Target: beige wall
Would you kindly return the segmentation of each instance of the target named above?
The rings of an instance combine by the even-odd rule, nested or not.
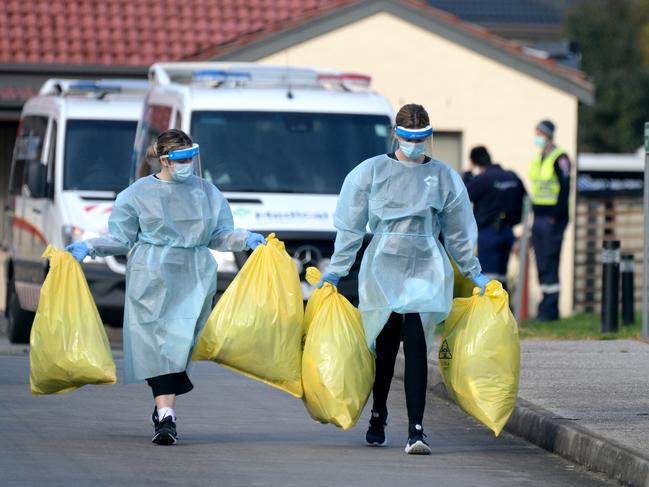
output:
[[[284,64],[289,60],[291,64],[333,68],[372,75],[372,88],[387,97],[395,109],[408,102],[421,103],[428,109],[434,130],[463,132],[463,160],[467,158],[470,147],[479,144],[487,145],[494,159],[518,172],[522,179],[527,180],[527,167],[536,152],[532,142],[534,125],[542,118],[551,118],[557,126],[557,144],[567,150],[573,161],[576,153],[577,110],[578,102],[574,96],[386,13],[380,13],[293,47],[287,52],[281,52],[259,61],[270,64]],[[565,239],[562,262],[562,313],[570,313],[572,304],[572,231],[570,227]],[[535,285],[532,298],[538,298],[538,289]]]

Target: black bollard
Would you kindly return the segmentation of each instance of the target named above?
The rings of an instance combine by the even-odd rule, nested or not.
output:
[[[620,251],[619,253],[620,242],[615,240],[606,240],[603,242],[602,263],[602,273],[603,277],[602,284],[601,333],[618,332],[619,291],[620,271]]]
[[[634,284],[634,273],[635,267],[633,254],[623,254],[621,257],[620,270],[621,276],[622,298],[622,321],[623,325],[632,325],[635,321],[635,307]]]

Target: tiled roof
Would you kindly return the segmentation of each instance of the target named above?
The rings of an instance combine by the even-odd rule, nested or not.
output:
[[[0,64],[37,65],[47,70],[44,65],[103,65],[111,68],[121,66],[145,67],[156,61],[215,59],[236,51],[243,46],[265,42],[271,35],[315,22],[329,14],[334,15],[345,6],[372,5],[371,0],[0,0]],[[583,72],[561,66],[552,60],[531,56],[518,44],[506,40],[454,14],[432,7],[430,3],[445,3],[441,0],[392,0],[392,4],[421,10],[421,14],[453,27],[467,36],[476,38],[535,65],[541,65],[551,73],[586,85]],[[0,93],[0,99],[19,97],[22,93]],[[501,0],[510,3],[533,3],[533,0]],[[472,3],[467,0],[447,0],[449,4]],[[475,3],[497,3],[496,0],[475,0]]]
[[[501,24],[554,25],[561,26],[563,12],[556,2],[551,2],[547,0],[425,0],[430,6],[444,10],[457,16],[466,21],[482,24]]]
[[[430,6],[427,0],[400,0],[393,3],[408,5],[421,10],[423,15],[427,15],[453,27],[470,36],[474,36],[488,43],[534,64],[541,65],[548,70],[557,74],[578,82],[583,82],[586,77],[582,71],[562,65],[551,59],[544,59],[528,54],[522,45],[516,42],[510,41],[492,33],[480,25],[470,23],[447,11]],[[251,33],[243,36],[235,42],[224,45],[217,45],[192,57],[193,60],[208,59],[214,59],[236,51],[242,46],[252,43],[264,42],[265,37],[273,32],[261,31]],[[364,2],[358,1],[345,2],[351,4],[359,4]],[[309,20],[314,16],[310,16]]]
[[[427,6],[430,0],[400,0],[403,2],[419,7],[425,11],[431,16],[441,21],[453,26],[469,35],[482,39],[490,44],[500,48],[532,63],[541,65],[550,71],[578,82],[584,82],[586,79],[586,74],[580,70],[564,66],[552,59],[546,59],[531,55],[526,50],[524,46],[514,41],[507,40],[500,36],[493,33],[481,26],[464,20],[455,15],[434,7]]]
[[[352,2],[348,0],[0,0],[0,63],[39,63],[146,66],[155,61],[181,60],[216,46],[224,46],[252,33],[273,32],[322,14],[327,11]]]

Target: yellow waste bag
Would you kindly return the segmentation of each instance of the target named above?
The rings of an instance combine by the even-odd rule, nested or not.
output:
[[[471,280],[464,276],[459,270],[456,264],[453,259],[449,256],[450,261],[454,272],[454,277],[453,298],[461,298],[470,297],[473,292],[474,285]]]
[[[310,415],[317,421],[323,423],[331,423],[345,430],[354,426],[362,412],[374,384],[375,372],[375,360],[368,348],[359,311],[329,283],[325,283],[323,287],[314,291],[307,304],[305,316],[305,329],[306,337],[302,360],[302,376],[304,392],[304,403]],[[306,274],[307,281],[314,286],[320,281],[321,273],[317,268],[309,267]]]
[[[304,305],[299,277],[295,263],[285,250],[284,244],[271,233],[267,238],[267,244],[258,246],[216,304],[199,336],[192,356],[192,360],[211,360],[250,377],[286,391],[298,398],[302,397],[301,367]]]
[[[107,335],[80,265],[69,252],[48,246],[42,257],[50,259],[50,269],[41,289],[40,298],[30,337],[30,380],[32,394],[50,394],[67,392],[88,384],[116,384],[116,368],[113,360]]]
[[[475,288],[473,296],[469,298],[458,298],[454,300],[452,309],[445,323],[438,357],[440,370],[448,390],[458,404],[468,413],[491,429],[498,436],[515,408],[518,391],[520,368],[520,348],[517,324],[509,308],[508,295],[499,282],[494,280],[487,284],[485,295],[479,296],[479,288]]]

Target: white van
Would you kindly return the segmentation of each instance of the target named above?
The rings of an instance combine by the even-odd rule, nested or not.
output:
[[[335,235],[333,220],[338,194],[345,176],[352,168],[369,157],[388,151],[391,143],[392,109],[385,98],[369,90],[370,77],[362,75],[283,66],[270,66],[251,63],[162,63],[151,66],[149,73],[150,89],[146,96],[143,117],[138,126],[134,157],[133,180],[159,170],[155,161],[147,161],[146,149],[164,129],[178,128],[190,134],[200,146],[203,177],[216,185],[228,198],[233,213],[235,226],[266,234],[273,231],[283,241],[302,273],[304,297],[308,297],[311,288],[304,280],[304,270],[309,266],[326,267],[333,250]],[[219,268],[218,291],[223,291],[247,258],[247,253],[215,253]],[[339,289],[354,301],[357,294],[358,260],[349,277],[341,281]]]
[[[27,342],[39,297],[40,288],[47,271],[47,262],[40,257],[48,244],[60,248],[74,241],[98,235],[106,231],[108,220],[116,194],[128,185],[137,121],[141,117],[143,99],[148,83],[134,80],[113,80],[91,81],[51,79],[44,84],[38,95],[27,101],[22,112],[12,161],[3,244],[7,250],[6,277],[7,296],[5,310],[8,320],[9,339],[13,342]],[[120,325],[123,306],[125,261],[108,257],[84,262],[84,271],[96,302],[103,316]]]

